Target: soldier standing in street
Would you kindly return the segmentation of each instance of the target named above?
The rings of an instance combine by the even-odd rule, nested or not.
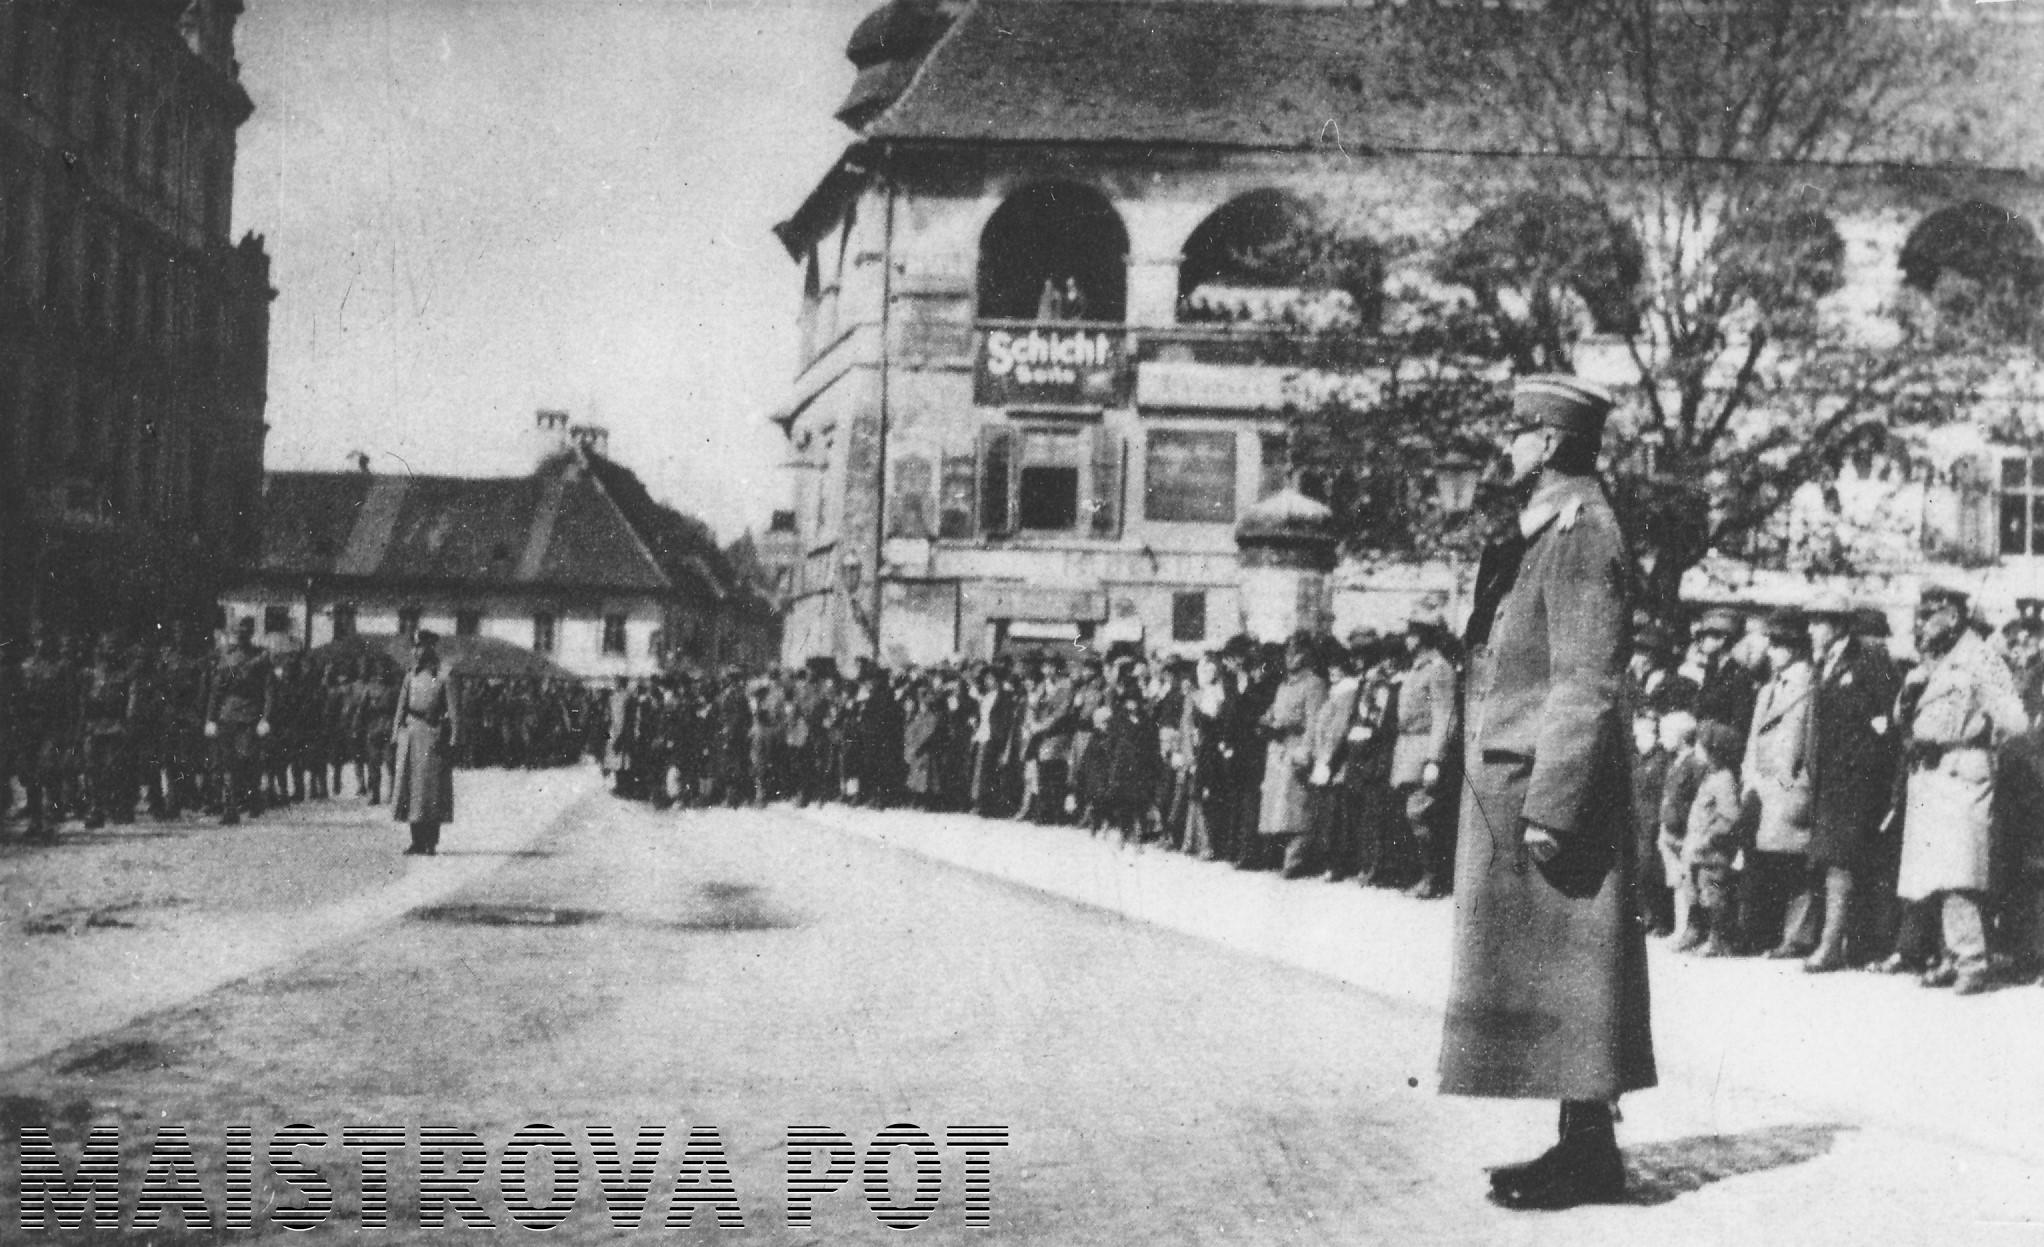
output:
[[[350,722],[350,737],[354,741],[357,794],[368,794],[368,805],[379,805],[384,795],[386,774],[391,768],[392,731],[396,716],[398,691],[384,658],[365,658]]]
[[[239,824],[243,805],[260,799],[257,789],[260,774],[262,741],[270,735],[273,692],[269,654],[254,643],[255,619],[243,616],[236,625],[234,642],[216,661],[207,700],[205,736],[213,745],[214,766],[222,787],[221,825]]]
[[[1538,1159],[1491,1172],[1491,1199],[1512,1209],[1551,1209],[1618,1199],[1624,1192],[1625,1171],[1614,1133],[1613,1102],[1624,1093],[1655,1086],[1644,935],[1635,897],[1627,692],[1630,562],[1618,523],[1595,470],[1603,426],[1614,401],[1605,391],[1569,376],[1524,377],[1513,394],[1514,428],[1507,449],[1515,480],[1531,490],[1515,526],[1483,552],[1467,636],[1471,655],[1466,759],[1456,877],[1455,948],[1441,1059],[1443,1094],[1560,1100],[1560,1141]]]
[[[392,725],[396,759],[392,804],[393,819],[410,825],[411,841],[404,854],[436,856],[441,827],[454,816],[453,768],[461,733],[458,701],[451,678],[442,670],[437,650],[437,633],[421,629],[414,637],[415,661],[399,690]]]
[[[136,798],[136,777],[132,728],[138,713],[135,679],[121,638],[112,631],[102,632],[95,651],[95,660],[82,681],[82,723],[88,806],[85,828],[96,831],[108,822],[132,823]]]
[[[62,776],[74,751],[79,724],[79,682],[74,668],[64,659],[60,640],[55,634],[38,629],[31,633],[31,652],[16,669],[12,739],[13,771],[25,790],[26,839],[35,842],[53,843],[62,815],[58,805]]]
[[[1992,815],[1997,748],[2028,727],[2027,715],[2008,667],[1967,624],[1968,595],[1941,585],[1922,589],[1916,619],[1916,644],[1924,664],[1910,674],[1899,702],[1906,773],[1902,812],[1903,842],[1897,893],[1903,900],[1939,907],[1947,959],[1924,974],[1924,986],[1953,986],[1957,994],[1975,994],[1991,987],[1987,903],[1992,887]]]

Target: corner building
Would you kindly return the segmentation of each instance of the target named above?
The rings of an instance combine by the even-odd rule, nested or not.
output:
[[[802,272],[801,356],[792,393],[774,415],[789,439],[798,538],[782,657],[874,655],[888,662],[983,656],[1017,644],[1138,642],[1149,648],[1218,644],[1254,614],[1244,599],[1235,530],[1250,508],[1287,485],[1286,412],[1382,374],[1373,331],[1384,280],[1300,283],[1256,260],[1295,221],[1339,222],[1350,237],[1382,241],[1471,229],[1525,188],[1527,158],[1481,106],[1443,102],[1398,5],[1341,7],[1248,3],[1117,3],[1110,0],[894,0],[861,23],[847,49],[859,75],[837,115],[857,137],[777,233]],[[2044,204],[2036,178],[2009,166],[2044,151],[2035,142],[2005,150],[1986,135],[1976,163],[1913,171],[1906,151],[1875,154],[1865,166],[1795,171],[1824,187],[1824,210],[1843,240],[1848,294],[1873,305],[1906,277],[1897,261],[1911,235],[1959,206],[1988,203],[2027,230]],[[1591,315],[1624,315],[1624,292],[1583,291]],[[1454,592],[1406,569],[1395,583]]]
[[[257,550],[265,421],[270,262],[259,237],[230,240],[237,130],[253,111],[233,51],[241,0],[5,0],[0,5],[0,534],[0,631],[16,635],[34,620],[63,628],[179,617],[204,625],[223,577]]]

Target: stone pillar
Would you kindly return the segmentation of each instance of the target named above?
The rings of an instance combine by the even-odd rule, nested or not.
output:
[[[1180,257],[1173,254],[1166,256],[1132,256],[1127,267],[1127,323],[1132,326],[1169,326],[1176,323]]]
[[[1331,626],[1330,576],[1338,558],[1331,509],[1289,486],[1252,506],[1238,522],[1235,535],[1240,555],[1246,630],[1259,640],[1282,641],[1295,631],[1324,632]]]

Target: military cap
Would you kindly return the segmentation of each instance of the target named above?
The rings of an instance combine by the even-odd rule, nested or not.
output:
[[[438,643],[440,636],[434,631],[426,629],[420,629],[415,633],[414,640],[415,647]]]
[[[1226,641],[1221,648],[1220,652],[1223,657],[1235,657],[1246,658],[1255,654],[1255,642],[1245,633],[1237,633]]]
[[[1635,625],[1633,629],[1632,650],[1664,656],[1675,648],[1673,636],[1666,626],[1657,621],[1650,620],[1644,623]]]
[[[1738,637],[1743,631],[1743,625],[1736,611],[1720,607],[1706,611],[1693,630],[1699,635],[1714,633],[1730,638]]]
[[[1970,602],[1970,595],[1964,590],[1947,583],[1926,583],[1921,587],[1919,595],[1919,608],[1937,605],[1951,605],[1963,614],[1968,609]]]
[[[1364,626],[1353,629],[1347,634],[1346,643],[1352,648],[1360,648],[1378,640],[1380,635],[1376,629]]]
[[[1445,615],[1438,609],[1427,608],[1415,611],[1409,618],[1406,625],[1406,632],[1411,633],[1445,635],[1450,629]]]
[[[1535,424],[1567,433],[1600,437],[1606,417],[1615,405],[1615,397],[1602,386],[1563,374],[1543,374],[1520,378],[1514,387],[1513,400],[1514,415],[1522,424]]]

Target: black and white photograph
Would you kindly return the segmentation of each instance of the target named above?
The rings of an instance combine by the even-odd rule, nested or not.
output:
[[[2044,0],[0,0],[0,1244],[680,1242],[1178,1247],[2044,1244]]]

